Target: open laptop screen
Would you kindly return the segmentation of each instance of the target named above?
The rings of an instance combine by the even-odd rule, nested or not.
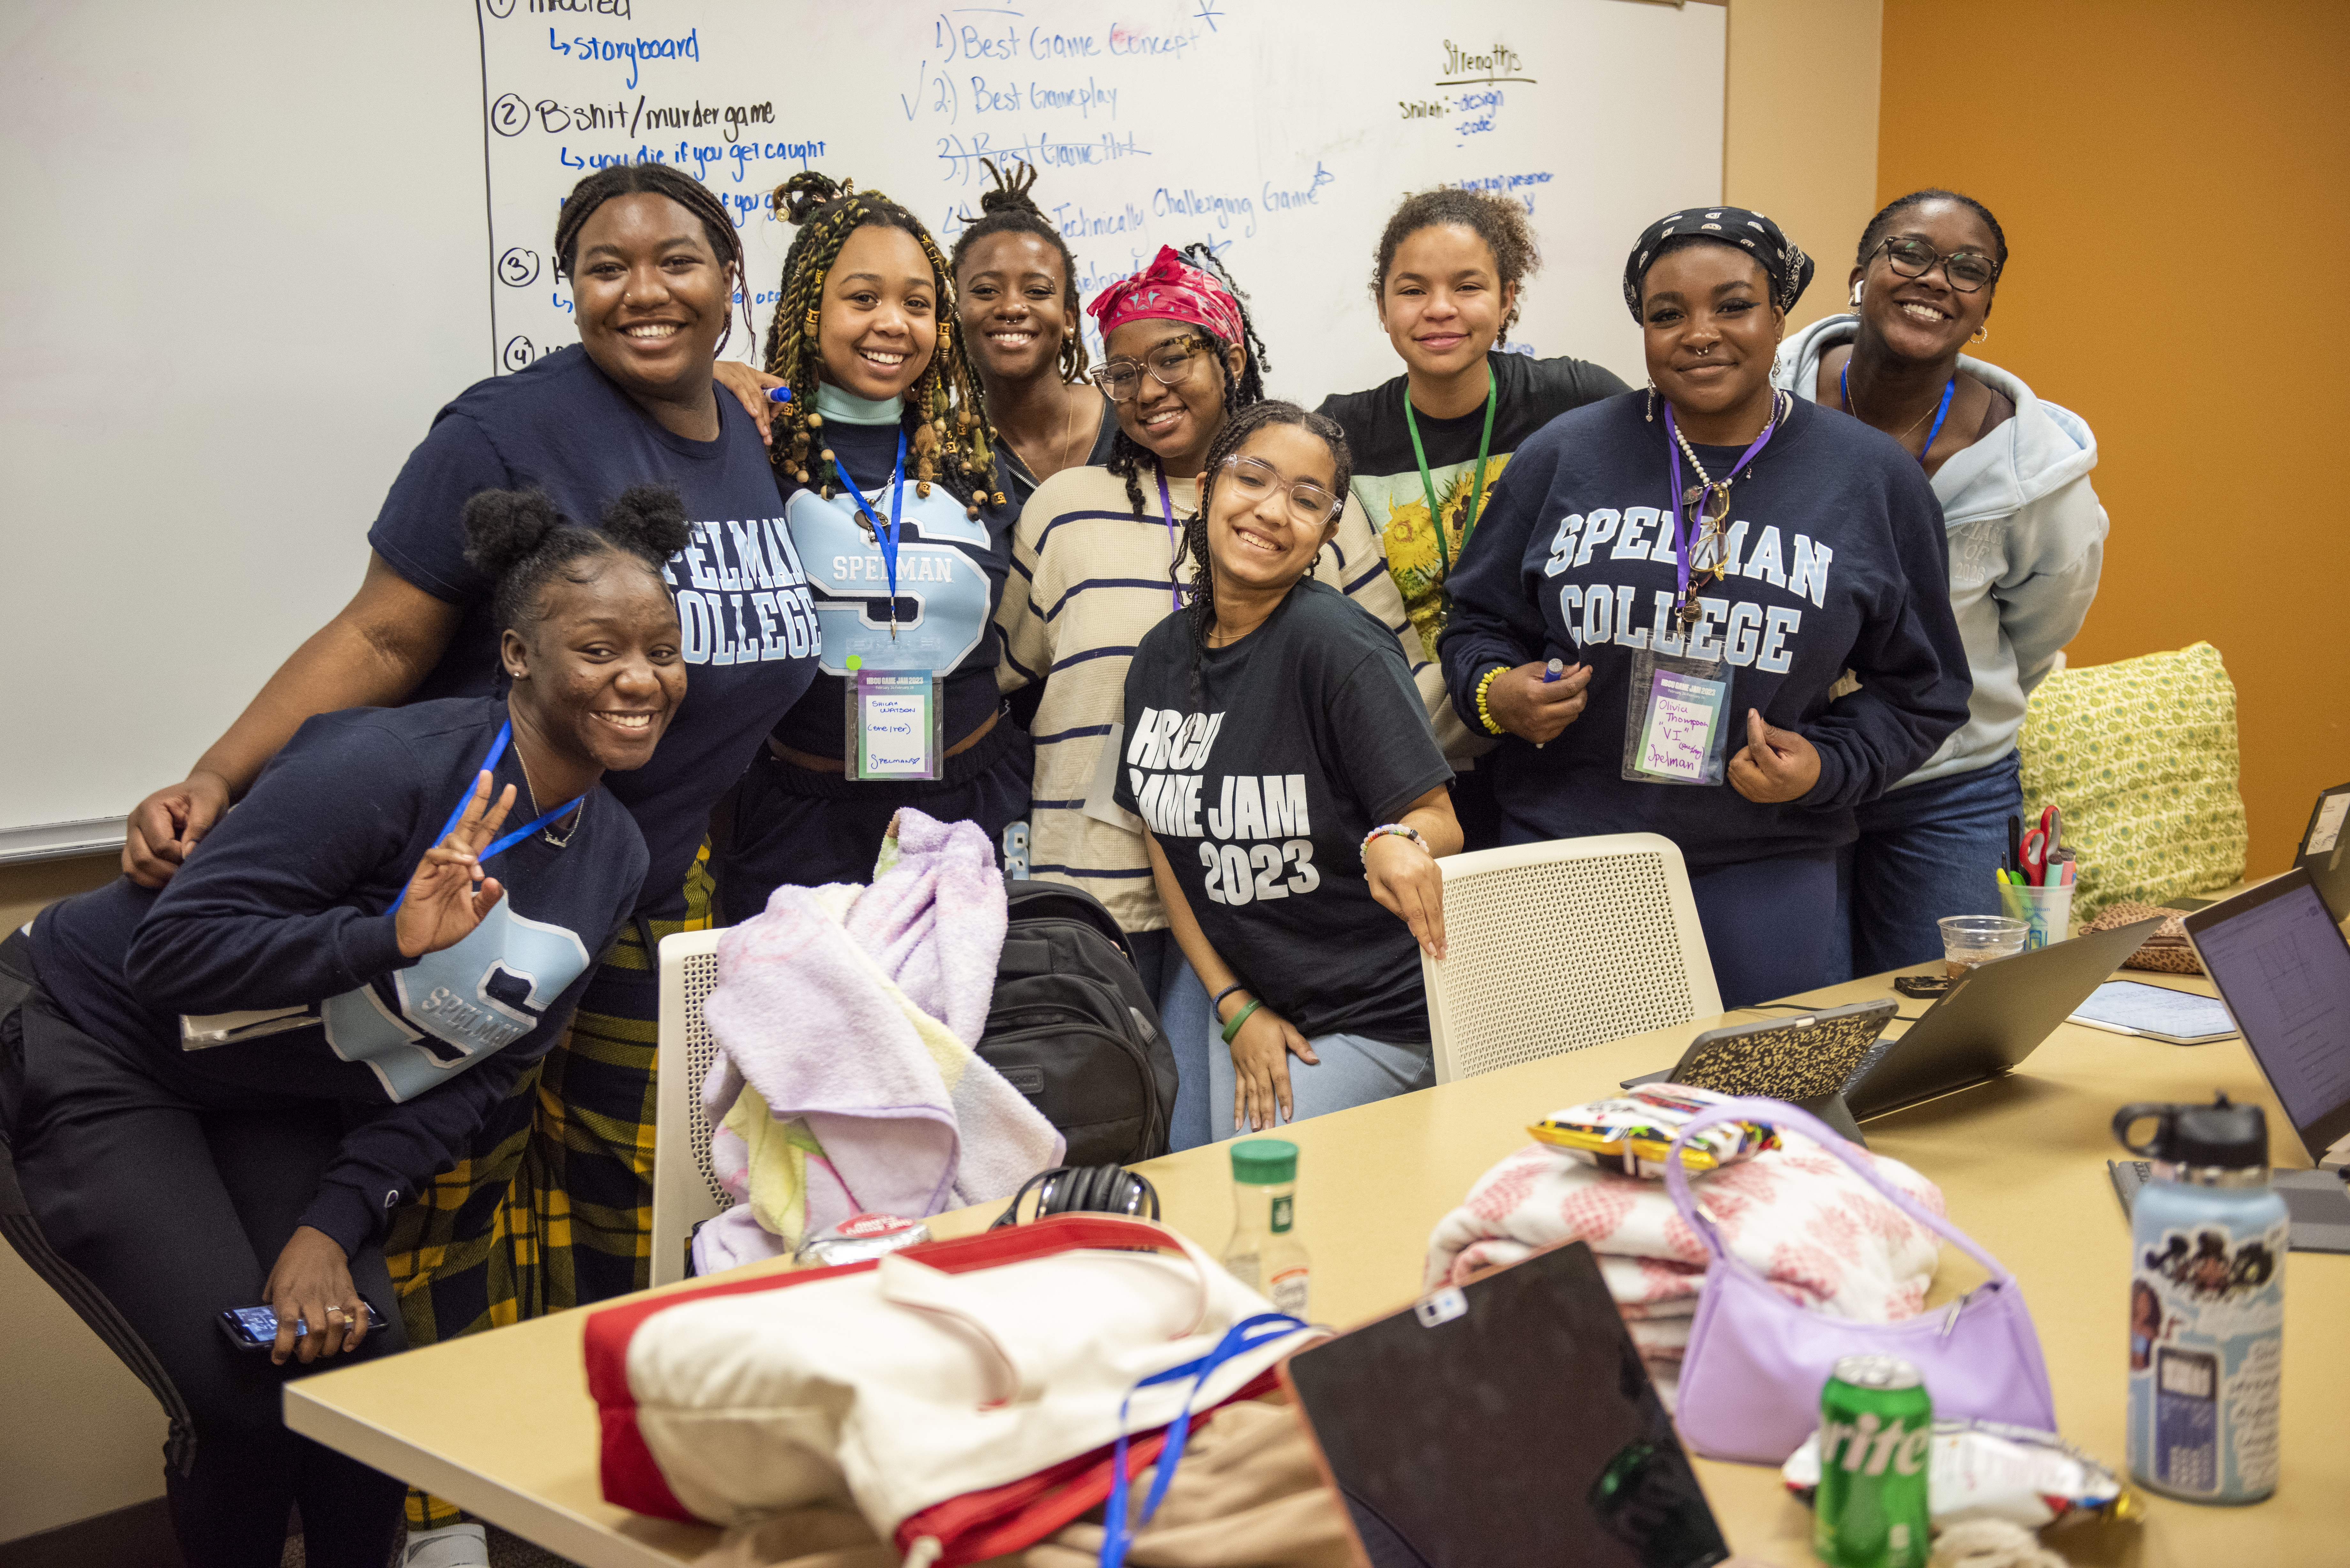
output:
[[[2190,916],[2186,922],[2196,947],[2284,1108],[2314,1156],[2350,1129],[2350,950],[2303,870]]]

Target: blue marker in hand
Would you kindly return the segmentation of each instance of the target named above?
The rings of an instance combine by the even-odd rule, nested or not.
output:
[[[1559,680],[1564,672],[1565,666],[1560,659],[1551,658],[1545,664],[1543,678],[1544,683],[1555,682]],[[1542,749],[1547,742],[1536,742],[1536,749]]]
[[[766,395],[770,401],[778,404],[787,403],[793,401],[793,394],[789,386],[779,386],[769,390]]]

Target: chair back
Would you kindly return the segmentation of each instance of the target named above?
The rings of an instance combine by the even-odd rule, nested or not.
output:
[[[1458,855],[1440,860],[1448,957],[1440,962],[1421,954],[1438,1083],[1468,1077],[1721,1012],[1720,999],[1680,851],[1669,839],[1650,833],[1555,840]]]
[[[687,1250],[693,1227],[734,1203],[712,1174],[710,1148],[712,1131],[700,1095],[717,1049],[703,1011],[717,975],[717,950],[723,929],[707,929],[671,934],[659,944],[659,1005],[650,1280],[657,1286],[685,1278]]]

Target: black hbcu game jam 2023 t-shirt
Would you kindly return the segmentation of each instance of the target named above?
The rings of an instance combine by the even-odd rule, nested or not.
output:
[[[1451,777],[1393,634],[1336,590],[1310,578],[1298,584],[1260,628],[1231,647],[1201,650],[1189,615],[1169,615],[1142,638],[1127,675],[1125,749],[1115,797],[1155,835],[1207,940],[1261,999],[1308,1037],[1344,1033],[1404,1044],[1430,1038],[1417,946],[1405,923],[1371,897],[1359,852],[1363,836]],[[1203,677],[1195,697],[1194,659]]]
[[[637,818],[650,856],[640,915],[680,919],[685,874],[706,831],[709,810],[814,677],[819,637],[816,612],[764,442],[738,401],[712,389],[722,428],[717,441],[694,441],[662,428],[575,346],[547,356],[523,371],[477,383],[443,408],[394,483],[368,542],[406,581],[464,611],[452,643],[411,700],[499,693],[504,688],[490,598],[494,585],[464,560],[463,507],[474,493],[492,489],[543,490],[573,523],[594,526],[607,505],[632,484],[673,487],[683,502],[691,536],[664,571],[676,594],[689,689],[652,758],[641,770],[608,775],[607,788]]]

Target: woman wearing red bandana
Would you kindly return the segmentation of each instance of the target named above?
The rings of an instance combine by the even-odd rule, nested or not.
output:
[[[1263,349],[1238,290],[1205,245],[1162,249],[1148,268],[1108,287],[1091,304],[1107,351],[1093,377],[1115,404],[1119,428],[1107,465],[1065,470],[1045,482],[1024,510],[1014,541],[1013,568],[998,618],[1007,650],[1000,679],[1010,688],[1043,680],[1045,689],[1033,725],[1036,766],[1031,820],[1032,875],[1070,882],[1100,897],[1132,940],[1182,1071],[1170,1141],[1177,1149],[1211,1140],[1206,1071],[1212,1025],[1208,999],[1170,936],[1168,916],[1154,889],[1140,822],[1110,799],[1126,734],[1123,693],[1128,664],[1143,634],[1177,607],[1181,525],[1196,507],[1203,457],[1232,411],[1263,400]],[[1360,507],[1350,499],[1314,575],[1346,593],[1397,636],[1431,706],[1443,702],[1440,674],[1427,662]]]

